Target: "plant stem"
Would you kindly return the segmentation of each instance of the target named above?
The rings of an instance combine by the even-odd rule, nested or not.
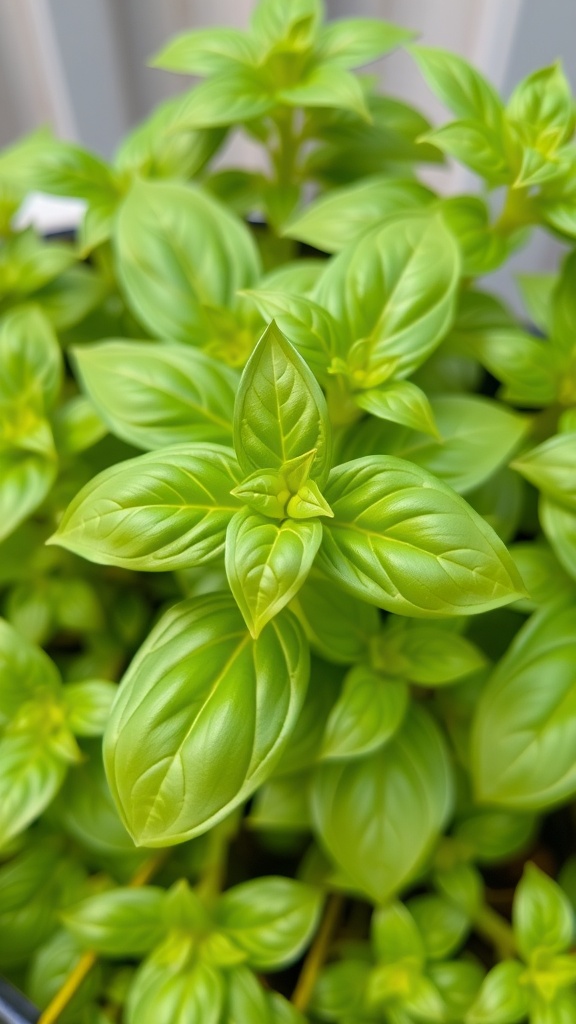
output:
[[[297,1010],[305,1011],[311,998],[318,974],[325,961],[333,935],[339,920],[343,905],[343,897],[339,894],[332,894],[328,900],[323,918],[317,935],[304,963],[292,997],[292,1002]]]
[[[516,231],[534,222],[534,214],[533,205],[530,199],[527,188],[516,189],[508,188],[505,202],[499,217],[493,226],[494,233],[507,237]]]
[[[98,959],[97,953],[93,951],[86,951],[67,977],[58,991],[39,1018],[38,1024],[55,1024],[74,996]],[[132,889],[144,886],[160,868],[167,856],[167,851],[161,851],[160,853],[146,861],[137,870],[128,884]]]
[[[516,953],[516,944],[512,927],[508,921],[490,906],[485,905],[474,919],[474,927],[478,934],[489,941],[494,947],[498,954],[500,959],[508,959],[514,957]]]

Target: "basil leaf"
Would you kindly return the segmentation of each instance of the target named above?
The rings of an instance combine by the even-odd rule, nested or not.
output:
[[[524,273],[517,275],[516,281],[524,304],[532,322],[547,336],[551,330],[551,321],[555,315],[554,307],[558,301],[553,304],[553,296],[557,283],[556,275],[549,273]],[[558,333],[563,333],[560,326]]]
[[[479,799],[503,807],[520,810],[536,809],[570,797],[576,790],[576,770],[572,753],[576,737],[576,716],[574,712],[576,652],[573,641],[574,605],[550,606],[532,616],[519,632],[497,667],[482,694],[475,715],[472,734],[472,760],[475,789]]]
[[[370,963],[362,960],[349,957],[343,960],[327,964],[320,974],[312,996],[311,1008],[322,1020],[335,1021],[345,1020],[355,1024],[364,1024],[366,1016],[358,1016],[359,1009],[365,1005],[365,995],[371,970]]]
[[[316,454],[309,476],[321,486],[329,474],[331,449],[327,409],[324,397],[310,369],[272,321],[258,343],[243,372],[236,400],[234,415],[234,441],[239,463],[246,474],[258,469],[280,468],[291,459],[315,450]]]
[[[408,381],[393,381],[377,388],[356,392],[354,396],[357,405],[377,418],[394,422],[439,438],[438,428],[435,423],[432,408],[425,394],[419,387]]]
[[[576,598],[576,583],[563,569],[552,551],[547,545],[533,541],[515,544],[510,548],[510,552],[525,583],[529,596],[522,605],[532,611],[541,606],[555,602],[560,598]]]
[[[105,775],[101,754],[101,743],[97,742],[90,750],[90,755],[87,760],[75,766],[73,771],[69,772],[58,797],[53,806],[53,810],[65,833],[96,858],[122,858],[127,867],[136,870],[142,863],[147,851],[137,851],[116,810]]]
[[[456,159],[486,180],[491,187],[512,183],[514,175],[509,166],[507,155],[500,133],[492,129],[482,121],[468,120],[458,120],[429,132],[424,136],[425,140]]]
[[[206,307],[232,307],[238,289],[250,287],[259,276],[259,259],[248,229],[224,207],[198,188],[188,185],[140,180],[135,184],[122,204],[116,223],[114,240],[119,278],[129,304],[148,329],[158,338],[205,346],[214,334]]]
[[[253,42],[246,34],[234,29],[222,27],[206,29],[183,33],[175,37],[155,55],[151,62],[151,66],[182,74],[210,75],[229,70],[234,63],[249,65],[256,63],[258,54]]]
[[[569,141],[574,132],[575,124],[574,107],[570,85],[558,61],[550,66],[540,69],[521,81],[511,95],[507,109],[508,118],[516,125],[522,137],[538,149],[540,145],[547,155],[563,143]]]
[[[466,939],[470,926],[469,917],[463,910],[447,899],[433,894],[427,894],[414,897],[408,901],[407,908],[414,919],[423,941],[427,957],[432,960],[446,960],[459,950]]]
[[[524,976],[526,968],[516,960],[510,960],[497,964],[487,975],[481,987],[477,998],[467,1016],[468,1024],[522,1024],[530,1008],[528,990],[519,980]]]
[[[225,996],[225,984],[221,972],[194,956],[194,936],[175,934],[158,947],[153,952],[139,967],[130,988],[126,1005],[126,1024],[172,1024],[179,1019],[187,1024],[220,1024]]]
[[[105,470],[84,487],[69,506],[50,542],[66,548],[94,562],[150,571],[162,571],[203,564],[223,551],[227,525],[240,504],[229,493],[238,481],[238,474],[232,451],[217,445],[198,445],[180,445],[143,455]]]
[[[68,684],[63,688],[62,698],[67,711],[67,724],[75,735],[84,736],[100,736],[104,731],[117,690],[117,685],[111,682],[96,680],[91,680],[83,682]]]
[[[431,204],[435,197],[429,189],[412,180],[397,180],[384,175],[377,175],[340,189],[332,190],[313,202],[289,221],[283,229],[282,234],[306,243],[328,253],[336,253],[357,240],[363,233],[390,218]]]
[[[138,843],[149,846],[162,846],[183,841],[208,830],[243,801],[266,779],[277,761],[293,729],[305,695],[309,672],[307,647],[295,620],[286,612],[267,626],[256,642],[250,638],[232,598],[227,595],[209,595],[181,603],[165,615],[146,640],[124,678],[104,738],[104,757],[110,786],[125,824]],[[142,745],[142,729],[149,741]]]
[[[439,217],[430,217],[414,214],[369,231],[330,262],[319,283],[315,297],[346,331],[351,342],[362,339],[365,347],[365,364],[362,368],[367,375],[378,370],[383,361],[396,361],[395,376],[407,377],[431,354],[450,325],[459,273],[459,255],[455,241]]]
[[[283,967],[297,959],[309,943],[318,925],[322,904],[322,894],[312,887],[291,879],[280,877],[262,877],[238,885],[224,893],[218,902],[216,909],[217,922],[229,937],[246,952],[250,965],[256,969],[266,971]]]
[[[576,513],[569,508],[543,496],[539,504],[539,516],[543,531],[561,565],[572,579],[576,581]]]
[[[274,318],[279,330],[296,349],[308,365],[320,382],[324,383],[327,375],[326,371],[334,356],[342,352],[342,341],[338,325],[328,312],[310,299],[284,292],[260,291],[248,291],[249,298],[253,300],[261,314],[267,319]]]
[[[292,50],[295,52],[308,50],[314,39],[323,13],[321,0],[295,0],[288,6],[281,0],[261,0],[256,5],[250,20],[251,31],[259,43],[270,47],[277,43],[287,44],[288,53]]]
[[[379,617],[376,608],[334,587],[333,583],[313,568],[291,605],[291,609],[299,619],[313,649],[328,661],[340,664],[350,664],[362,659],[365,655],[371,638],[378,631]]]
[[[439,395],[432,397],[430,404],[441,439],[435,440],[426,435],[391,426],[377,424],[355,427],[351,432],[351,444],[345,449],[348,457],[386,452],[414,463],[438,477],[458,492],[464,494],[478,487],[490,478],[514,453],[530,429],[530,420],[493,400],[479,396],[457,395]]]
[[[143,888],[119,888],[93,895],[65,910],[63,918],[64,925],[84,948],[93,950],[110,958],[122,958],[140,956],[154,948],[162,939],[166,930],[163,914],[166,892],[159,887],[147,886]]]
[[[576,513],[576,431],[551,437],[536,448],[525,453],[514,461],[511,466],[546,495]]]
[[[353,668],[346,677],[342,693],[333,708],[327,721],[322,754],[323,760],[340,760],[360,757],[379,749],[393,737],[402,723],[409,703],[409,692],[406,684],[398,680],[382,676],[366,666],[361,665]]]
[[[513,908],[513,927],[520,954],[527,962],[534,950],[543,949],[553,953],[565,952],[571,946],[574,930],[574,915],[569,899],[558,885],[534,864],[528,863],[525,867],[523,876],[515,892]]]
[[[339,20],[323,28],[318,43],[318,50],[322,58],[345,68],[352,68],[369,63],[390,52],[413,38],[414,33],[399,26],[382,20],[369,18]]]
[[[42,502],[50,490],[55,479],[57,470],[56,461],[22,451],[0,452],[0,541],[10,535]]]
[[[293,86],[279,89],[276,94],[278,99],[290,106],[311,108],[320,107],[334,108],[339,110],[350,111],[370,123],[371,117],[360,82],[357,77],[337,64],[327,61],[315,65]]]
[[[0,402],[25,402],[33,408],[43,411],[51,408],[57,399],[62,382],[63,364],[61,350],[50,323],[36,306],[24,306],[10,311],[3,316],[0,328]]]
[[[503,384],[502,398],[511,403],[527,407],[547,406],[556,400],[559,386],[559,367],[557,357],[550,345],[516,329],[495,329],[468,334],[465,339],[466,350],[472,355]]]
[[[442,737],[432,719],[420,707],[413,707],[395,737],[383,748],[361,760],[324,765],[319,768],[313,786],[313,811],[316,828],[322,843],[356,888],[382,903],[399,890],[416,874],[428,855],[451,810],[452,802],[452,781],[450,765]]]
[[[448,226],[455,235],[460,247],[463,261],[462,272],[465,277],[474,277],[489,273],[501,265],[506,259],[513,247],[514,235],[510,238],[494,230],[490,221],[490,212],[485,202],[478,197],[464,195],[441,200],[441,211]]]
[[[61,690],[61,678],[55,664],[40,648],[26,641],[20,633],[4,620],[0,618],[0,729],[8,724],[24,702],[45,697],[57,700]]]
[[[232,370],[206,355],[187,346],[117,341],[107,341],[100,344],[74,349],[74,358],[82,386],[113,433],[132,444],[145,449],[152,449],[182,442],[213,442],[226,444],[231,442],[233,406],[238,377]]]
[[[248,821],[251,828],[257,830],[271,830],[276,833],[284,831],[291,833],[308,833],[312,829],[309,807],[310,770],[298,772],[279,778],[273,777],[263,784],[258,790],[252,803]]]
[[[249,509],[235,513],[229,524],[226,539],[226,568],[229,585],[252,635],[258,638],[262,629],[298,592],[311,568],[322,539],[322,524],[317,520],[296,520],[288,518],[279,523]]]
[[[53,799],[62,783],[66,772],[66,763],[48,745],[35,735],[22,732],[6,733],[0,740],[0,846],[4,845],[23,830],[42,813]]]
[[[503,122],[503,105],[495,89],[480,73],[461,57],[442,49],[414,46],[410,50],[427,82],[442,102],[460,118],[477,119],[493,129],[500,129]]]
[[[316,764],[324,732],[325,724],[339,692],[341,680],[341,670],[313,657],[311,661],[310,677],[311,681],[305,701],[287,745],[275,769],[273,779],[266,785],[271,786],[288,776],[287,781],[292,781],[296,773],[303,774]]]
[[[173,129],[181,132],[193,130],[235,125],[261,117],[270,112],[275,104],[274,95],[262,73],[252,68],[239,66],[223,70],[206,81],[201,83],[183,97],[179,110],[175,111]]]
[[[268,1001],[268,995],[261,984],[252,971],[244,967],[237,967],[228,972],[227,979],[227,993],[226,1016],[222,1019],[227,1024],[274,1024]]]
[[[373,665],[382,671],[409,680],[422,686],[444,685],[456,682],[486,667],[487,659],[481,650],[464,637],[435,625],[395,617],[389,620],[384,629],[372,646]]]
[[[460,497],[425,471],[394,457],[374,456],[348,463],[332,471],[325,493],[335,516],[324,529],[324,538],[318,556],[318,568],[350,593],[390,611],[425,617],[456,614],[475,614],[507,603],[522,593],[522,584],[511,558],[499,538]]]

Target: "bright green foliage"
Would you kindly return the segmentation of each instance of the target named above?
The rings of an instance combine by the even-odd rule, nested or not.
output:
[[[56,998],[63,1024],[572,1024],[576,1007],[573,858],[576,730],[576,194],[575,103],[559,62],[528,75],[506,100],[460,56],[413,44],[411,32],[378,19],[327,20],[323,0],[258,0],[246,29],[204,28],[169,41],[151,63],[203,81],[165,102],[129,134],[110,163],[41,129],[0,155],[0,972],[43,1008]],[[408,104],[376,93],[376,78],[354,71],[405,45],[452,119],[436,128]],[[567,251],[557,272],[522,275],[520,316],[490,294],[490,275],[527,241],[534,227],[559,236]],[[56,241],[13,226],[21,201],[31,189],[82,199],[87,211],[74,241]],[[461,161],[483,181],[484,194],[442,195],[421,180],[420,165],[443,162],[445,155]],[[253,169],[224,166],[218,155],[236,131],[261,151]]]

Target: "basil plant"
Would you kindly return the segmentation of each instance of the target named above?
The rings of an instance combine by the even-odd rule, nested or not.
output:
[[[0,974],[41,1011],[40,1024],[571,1024],[576,1020],[576,644],[576,105],[559,63],[529,75],[505,102],[480,74],[457,55],[420,46],[408,31],[376,19],[325,20],[320,0],[259,0],[246,31],[221,28],[185,33],[154,57],[155,66],[201,79],[134,129],[110,162],[40,130],[0,154]],[[403,45],[454,119],[434,128],[417,110],[376,91],[375,78],[355,70]],[[562,240],[565,252],[557,271],[520,277],[517,315],[490,292],[490,274],[525,244],[536,227]],[[75,237],[52,239],[14,227],[14,214],[30,189],[83,199],[86,214]],[[479,177],[474,195],[440,196],[421,180],[424,165],[442,164],[447,153]],[[259,171],[224,166],[216,158],[234,131],[262,150]]]

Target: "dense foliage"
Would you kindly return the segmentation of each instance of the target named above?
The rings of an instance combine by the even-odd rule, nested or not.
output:
[[[155,65],[204,79],[187,94],[165,103],[127,138],[110,164],[41,130],[0,157],[0,971],[43,1008],[42,1024],[320,1024],[572,1024],[576,1020],[575,867],[571,803],[576,791],[576,288],[576,191],[575,104],[559,64],[521,81],[506,106],[480,74],[455,55],[414,45],[408,32],[384,22],[357,19],[323,24],[320,0],[260,0],[247,33],[223,28],[185,34],[160,52]],[[431,87],[457,118],[435,130],[411,107],[375,92],[374,79],[350,70],[406,45]],[[524,276],[520,284],[525,311],[518,319],[480,281],[526,241],[535,226],[561,237],[568,250],[558,274]],[[12,227],[14,213],[30,189],[85,199],[86,217],[74,241],[47,239]],[[443,198],[416,177],[421,164],[442,164],[445,153],[469,166],[485,185],[482,194]],[[262,149],[261,170],[216,170],[213,160],[237,128]]]

